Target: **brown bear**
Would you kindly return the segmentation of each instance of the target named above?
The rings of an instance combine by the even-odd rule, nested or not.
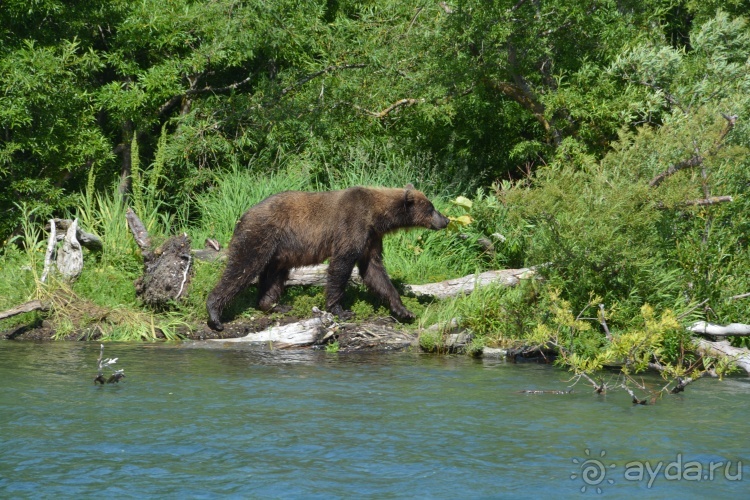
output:
[[[219,318],[225,306],[257,277],[259,310],[267,311],[274,307],[282,293],[291,268],[318,264],[329,258],[326,293],[326,311],[341,317],[344,312],[341,303],[348,280],[355,265],[359,268],[360,275],[369,289],[388,303],[393,314],[401,320],[413,320],[414,316],[403,304],[384,267],[382,259],[382,239],[385,234],[402,228],[421,227],[437,230],[445,228],[450,221],[435,209],[426,196],[409,184],[404,189],[355,187],[332,192],[309,192],[287,191],[270,196],[245,212],[237,224],[228,248],[228,262],[220,281],[207,297],[208,326],[217,331],[224,329]]]

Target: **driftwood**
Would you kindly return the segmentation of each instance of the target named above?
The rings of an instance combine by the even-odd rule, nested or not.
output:
[[[49,224],[49,236],[43,271],[40,281],[45,282],[50,273],[53,269],[52,263],[56,254],[56,267],[65,280],[71,281],[75,280],[81,273],[83,268],[83,258],[82,247],[77,236],[82,233],[78,227],[77,219],[73,220],[50,219]],[[58,252],[56,248],[56,242],[61,239],[63,243]],[[58,232],[57,229],[60,229],[66,232]]]
[[[69,226],[64,237],[62,246],[58,252],[56,262],[57,268],[61,275],[68,280],[72,281],[79,277],[83,269],[83,255],[81,245],[77,239],[76,234],[78,227],[76,218]]]
[[[1,320],[20,314],[30,312],[37,310],[47,310],[48,306],[44,304],[38,300],[33,300],[25,303],[2,312],[0,312],[0,320]]]
[[[143,223],[132,210],[128,209],[126,215],[127,222],[137,244],[142,252],[144,263],[144,274],[135,281],[136,296],[149,306],[158,309],[164,308],[181,297],[188,287],[192,268],[192,259],[189,239],[187,234],[172,237],[156,250],[152,250],[150,237]]]
[[[710,356],[725,356],[731,358],[736,366],[742,369],[750,375],[750,350],[731,346],[727,340],[714,342],[703,339],[697,339],[698,351],[699,354]]]
[[[43,284],[45,282],[51,270],[52,257],[55,249],[56,235],[56,227],[54,220],[50,220],[50,227],[49,233],[48,243],[46,251],[43,272],[40,280]]]
[[[296,345],[301,346],[319,343],[327,333],[327,329],[326,325],[334,325],[333,320],[331,315],[326,313],[321,316],[281,326],[274,326],[258,332],[251,333],[243,337],[226,339],[210,339],[210,341],[220,342],[243,343],[257,343],[278,342],[284,344]]]
[[[695,333],[716,337],[739,336],[750,336],[750,324],[731,323],[725,326],[710,323],[703,321],[699,321],[692,324],[688,329],[689,330]]]
[[[475,288],[495,283],[505,286],[515,286],[523,279],[530,279],[536,275],[534,269],[530,268],[495,270],[434,283],[415,285],[408,284],[404,286],[406,292],[418,296],[432,296],[439,299],[443,299],[471,293]],[[291,270],[285,286],[326,286],[328,264],[319,264],[319,265],[296,268]],[[215,260],[223,257],[223,252],[218,252],[209,248],[193,251],[193,255],[200,260]],[[360,284],[362,280],[355,266],[348,284]],[[258,283],[256,278],[252,283]]]
[[[379,323],[364,323],[360,324],[346,323],[337,323],[331,314],[315,309],[316,317],[281,326],[274,326],[261,331],[252,333],[240,338],[216,339],[209,339],[210,342],[260,344],[273,343],[275,348],[319,346],[333,342],[337,342],[341,351],[353,351],[363,349],[398,350],[408,348],[418,344],[418,340],[415,335]]]
[[[478,274],[473,274],[460,278],[452,279],[437,283],[433,283],[421,285],[406,285],[408,291],[418,296],[432,296],[439,299],[443,299],[471,293],[475,288],[479,287],[486,286],[492,283],[497,283],[506,286],[514,286],[518,284],[521,279],[528,279],[535,276],[535,272],[529,268],[524,268],[520,269],[513,269],[489,271]]]
[[[103,248],[103,241],[97,236],[87,232],[76,226],[75,238],[79,241],[80,245],[92,251],[101,251]],[[49,231],[54,227],[61,231],[56,236],[57,242],[63,239],[65,233],[74,222],[69,219],[59,219],[51,219],[45,228]]]

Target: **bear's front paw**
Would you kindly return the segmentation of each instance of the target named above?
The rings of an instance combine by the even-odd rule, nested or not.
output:
[[[329,308],[328,312],[337,317],[341,320],[345,320],[344,321],[352,319],[355,315],[352,311],[344,310],[343,307],[337,304],[338,305],[333,306]]]
[[[416,317],[413,313],[405,308],[404,308],[397,311],[393,311],[394,315],[398,319],[402,322],[406,323],[410,323],[414,321]]]
[[[221,322],[217,320],[209,319],[207,322],[208,326],[213,330],[218,332],[223,331],[224,328]]]

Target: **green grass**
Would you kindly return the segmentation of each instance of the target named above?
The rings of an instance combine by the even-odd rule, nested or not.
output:
[[[206,320],[205,299],[219,278],[225,264],[221,261],[213,262],[194,261],[193,274],[187,295],[167,313],[153,313],[144,308],[136,298],[133,282],[142,272],[142,258],[126,223],[127,201],[114,187],[106,192],[95,192],[93,175],[85,192],[80,194],[76,212],[66,216],[77,217],[82,228],[99,236],[105,244],[100,253],[85,252],[83,272],[70,291],[88,306],[79,309],[60,303],[47,315],[60,338],[78,334],[86,339],[96,335],[108,340],[154,340],[159,337],[175,339],[180,331],[203,324]],[[142,194],[136,200],[144,213],[140,215],[156,245],[178,230],[188,232],[194,248],[201,248],[206,237],[217,238],[225,247],[231,237],[236,221],[246,209],[270,195],[285,190],[339,189],[356,185],[375,186],[402,186],[410,182],[426,192],[440,210],[449,215],[461,215],[461,210],[436,193],[438,187],[434,182],[418,176],[420,159],[404,163],[386,153],[378,154],[352,150],[345,163],[337,168],[325,166],[322,175],[298,164],[268,173],[259,172],[260,165],[236,166],[215,176],[211,188],[194,196],[193,202],[200,216],[194,220],[174,219],[163,214],[155,177],[142,172],[143,179],[133,186]],[[438,281],[483,270],[489,265],[476,241],[476,235],[468,228],[468,235],[462,238],[455,232],[420,230],[401,231],[386,237],[384,247],[386,267],[397,286]],[[38,282],[46,245],[46,233],[29,212],[21,236],[4,248],[0,260],[0,307],[8,308],[40,295],[55,294],[56,284],[43,285]],[[362,287],[348,289],[345,304],[359,320],[389,316],[388,308]],[[294,287],[286,291],[281,302],[292,307],[291,314],[309,318],[313,307],[324,308],[324,290],[320,288]],[[263,313],[254,309],[256,291],[252,287],[231,304],[226,313],[228,317],[252,317]],[[405,305],[419,316],[440,306],[404,296]],[[31,314],[0,322],[0,330],[34,320],[37,316]]]

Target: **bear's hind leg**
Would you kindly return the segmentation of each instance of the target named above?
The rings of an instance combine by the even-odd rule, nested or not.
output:
[[[346,286],[349,280],[356,261],[348,257],[333,257],[329,263],[326,290],[326,310],[332,314],[344,318],[350,317],[353,314],[345,312],[341,303],[344,296]]]
[[[220,280],[207,297],[208,325],[211,329],[222,332],[223,328],[220,318],[222,312],[226,306],[258,276],[265,266],[267,262],[259,261],[247,263],[242,262],[241,256],[237,257],[230,255],[230,258]],[[266,253],[260,253],[257,255],[269,255]]]
[[[279,268],[271,262],[260,275],[259,279],[258,298],[258,308],[263,311],[269,311],[276,305],[284,291],[284,286],[289,274],[289,269]]]

